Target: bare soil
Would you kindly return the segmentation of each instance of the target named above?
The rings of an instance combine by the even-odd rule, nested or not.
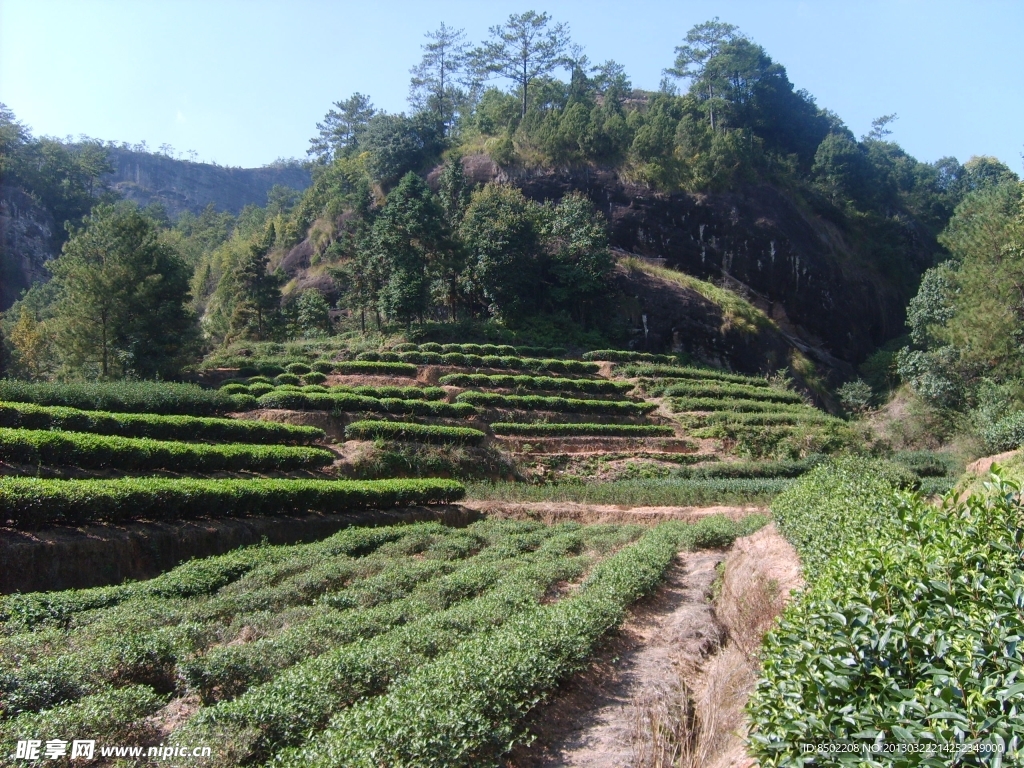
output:
[[[967,465],[966,469],[968,473],[980,476],[986,475],[990,470],[993,464],[1003,464],[1020,454],[1020,449],[1017,449],[990,456],[983,457]]]

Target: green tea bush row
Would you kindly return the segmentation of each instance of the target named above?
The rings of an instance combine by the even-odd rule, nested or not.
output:
[[[334,363],[333,369],[335,373],[346,375],[352,374],[402,376],[407,377],[415,377],[417,372],[416,366],[406,362],[386,362],[358,361],[338,362]]]
[[[885,764],[907,744],[918,749],[895,765],[1017,765],[1024,757],[1024,664],[1022,596],[1024,592],[1024,518],[1017,486],[1001,483],[961,501],[953,493],[938,505],[894,491],[894,483],[867,463],[849,461],[824,466],[806,475],[772,505],[780,529],[793,541],[806,565],[810,588],[786,610],[779,624],[765,639],[762,679],[749,702],[752,751],[763,767],[805,763],[802,743],[851,744],[849,752],[829,754],[829,765],[866,765],[865,755],[878,755],[870,764]]]
[[[391,351],[395,353],[404,352],[457,353],[480,355],[517,356],[524,357],[561,357],[567,351],[563,348],[555,348],[485,344],[441,344],[429,342],[421,344],[406,343],[395,345]]]
[[[338,481],[269,479],[243,480],[230,479],[218,480],[145,478],[130,478],[111,480],[47,480],[35,478],[1,478],[0,483],[0,516],[20,528],[52,524],[73,524],[94,521],[114,522],[132,519],[167,520],[186,519],[202,516],[260,516],[310,512],[341,513],[373,508],[450,503],[462,498],[466,490],[459,482],[439,479],[415,480]]]
[[[767,387],[771,386],[769,381],[763,378],[730,373],[715,369],[686,366],[674,366],[639,364],[629,364],[615,368],[616,374],[627,378],[638,377],[666,378],[712,380],[754,386]]]
[[[453,373],[441,377],[439,383],[446,386],[517,389],[533,389],[559,391],[573,391],[606,394],[616,394],[631,390],[634,386],[627,382],[612,381],[601,379],[572,379],[523,375],[500,375]]]
[[[333,714],[363,697],[381,693],[394,682],[441,653],[452,650],[476,632],[496,627],[523,611],[531,608],[551,584],[580,574],[582,558],[556,556],[533,562],[528,556],[506,561],[505,567],[483,563],[483,578],[470,581],[471,591],[484,593],[360,643],[349,644],[295,665],[267,683],[253,687],[239,698],[202,709],[171,739],[176,743],[214,743],[231,745],[230,762],[246,764],[264,761],[280,748],[301,743],[310,732],[322,728]]]
[[[41,625],[66,626],[73,621],[75,630],[86,623],[80,614],[88,611],[93,618],[100,616],[96,609],[113,607],[125,601],[149,598],[169,599],[206,597],[220,590],[256,597],[256,605],[240,604],[233,595],[222,594],[219,607],[205,603],[198,609],[204,619],[220,619],[249,607],[281,607],[282,599],[263,600],[259,594],[269,586],[280,587],[282,573],[295,573],[310,564],[339,557],[366,557],[384,545],[412,536],[451,531],[435,523],[415,523],[408,525],[377,527],[348,527],[321,541],[310,544],[273,546],[264,544],[239,548],[222,555],[192,560],[152,579],[112,586],[51,592],[17,593],[0,597],[0,618],[5,632],[15,632]],[[283,604],[290,603],[286,594]]]
[[[338,385],[327,387],[320,385],[309,385],[298,388],[287,385],[277,387],[260,382],[248,385],[232,384],[224,386],[220,390],[233,394],[249,394],[258,398],[271,392],[280,392],[293,391],[309,393],[334,394],[349,394],[380,399],[388,398],[397,399],[419,399],[435,401],[445,399],[448,395],[442,387],[425,387],[409,386],[405,387],[385,385],[380,386],[358,385]]]
[[[404,422],[382,421],[360,421],[347,425],[345,433],[347,439],[372,440],[376,439],[409,441],[435,443],[456,443],[476,445],[481,444],[486,437],[485,433],[475,429],[460,427],[425,425]]]
[[[582,355],[582,360],[595,361],[630,362],[674,365],[679,363],[679,359],[675,355],[655,354],[634,351],[622,350],[603,349],[590,351]]]
[[[468,391],[457,395],[456,403],[465,403],[483,407],[529,410],[542,410],[579,413],[616,414],[626,416],[641,416],[648,413],[657,407],[656,403],[623,401],[587,400],[557,397],[506,395],[483,392]]]
[[[809,406],[805,408],[788,412],[761,412],[733,413],[726,411],[717,411],[710,413],[681,417],[679,422],[693,428],[710,427],[719,424],[729,424],[751,426],[789,426],[806,423],[825,423],[839,420],[828,414]]]
[[[203,389],[196,385],[149,381],[96,383],[79,382],[62,384],[48,383],[32,383],[0,378],[0,401],[32,403],[39,405],[72,407],[83,410],[184,415],[210,415],[230,410],[231,404],[228,396],[215,390]]]
[[[778,403],[774,401],[709,397],[699,398],[688,398],[676,397],[669,400],[673,412],[712,411],[730,411],[740,413],[762,412],[767,413],[783,413],[790,414],[807,412],[808,406],[801,404]]]
[[[434,523],[395,527],[399,533],[369,556],[349,557],[353,542],[335,539],[327,546],[279,547],[276,560],[270,558],[219,594],[184,602],[167,599],[165,578],[123,586],[122,591],[135,598],[129,606],[78,618],[66,631],[67,650],[55,650],[52,632],[35,632],[36,648],[19,638],[20,665],[0,673],[0,693],[10,711],[36,710],[97,692],[109,684],[156,683],[158,668],[166,689],[182,678],[207,701],[234,696],[255,682],[266,681],[278,670],[331,647],[327,642],[338,644],[385,631],[418,608],[420,616],[445,606],[446,595],[459,591],[462,581],[448,575],[469,565],[454,563],[484,546],[484,538]],[[269,634],[261,641],[233,644],[240,626],[253,620]],[[402,599],[416,589],[416,598],[399,611],[361,611]],[[261,617],[273,611],[287,612],[286,627],[275,633]],[[133,652],[123,653],[127,643]]]
[[[678,383],[667,387],[658,394],[657,388],[645,390],[652,396],[662,395],[667,397],[694,398],[736,398],[750,400],[759,400],[791,404],[803,404],[803,397],[795,392],[768,387],[760,387],[738,384],[701,381]]]
[[[680,467],[672,471],[672,476],[683,478],[728,478],[732,479],[751,478],[794,478],[802,476],[823,462],[827,457],[820,455],[813,455],[804,459],[773,461],[719,461],[707,466],[695,467]]]
[[[561,424],[557,423],[502,423],[490,424],[493,433],[497,435],[546,436],[609,436],[632,437],[674,437],[674,430],[671,426],[653,425],[630,425],[574,423]]]
[[[370,412],[400,415],[413,415],[435,417],[465,418],[476,413],[475,407],[465,402],[448,403],[416,399],[376,398],[350,394],[310,393],[281,391],[275,391],[264,395],[257,399],[254,407],[262,408],[298,410],[319,410],[341,412]],[[237,395],[233,397],[246,397],[243,395]]]
[[[277,759],[280,766],[348,766],[366,768],[382,765],[412,765],[442,768],[494,764],[496,758],[527,737],[521,726],[522,720],[558,683],[585,666],[600,639],[623,620],[627,606],[655,588],[682,546],[727,546],[742,527],[721,518],[690,526],[671,523],[661,525],[630,546],[595,567],[578,592],[572,597],[513,616],[494,632],[469,638],[452,652],[416,669],[384,695],[363,701],[341,712],[326,730],[302,748],[287,751]]]
[[[533,485],[520,482],[480,482],[467,484],[467,494],[474,499],[519,502],[577,502],[587,504],[617,504],[633,506],[692,506],[721,503],[750,504],[765,504],[794,482],[788,478],[703,478],[631,479],[596,483],[570,482],[542,485]]]
[[[358,362],[368,365],[397,365],[401,364],[436,365],[460,367],[545,371],[582,374],[597,372],[598,366],[594,363],[572,360],[554,359],[526,358],[509,355],[479,355],[456,352],[403,352],[401,353],[360,353]],[[382,362],[387,358],[394,358],[396,362]],[[336,368],[343,364],[337,363]],[[375,359],[383,361],[378,363]]]
[[[40,741],[61,740],[67,742],[67,755],[71,750],[71,741],[76,738],[96,739],[97,745],[95,755],[99,758],[99,745],[143,743],[154,735],[152,729],[145,724],[145,719],[165,705],[166,699],[145,685],[134,685],[121,688],[112,688],[72,704],[58,706],[43,712],[26,712],[5,723],[0,732],[0,753],[11,758],[12,765],[18,741],[31,739]],[[75,765],[79,760],[68,762],[46,760],[51,764]]]
[[[324,448],[230,443],[214,445],[69,432],[0,428],[0,460],[18,463],[73,466],[92,469],[108,468],[131,471],[157,469],[206,472],[226,470],[268,471],[318,467],[332,463],[335,454]]]
[[[167,440],[192,440],[226,441],[267,444],[308,444],[324,439],[324,432],[318,428],[286,425],[269,422],[204,417],[114,413],[81,410],[58,406],[40,406],[22,403],[0,403],[0,427],[40,430],[55,430]]]

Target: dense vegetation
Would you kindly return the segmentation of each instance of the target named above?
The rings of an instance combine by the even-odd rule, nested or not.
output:
[[[938,506],[894,491],[900,475],[865,462],[847,462],[819,467],[783,494],[771,505],[779,527],[799,549],[810,587],[787,612],[765,643],[764,676],[751,702],[753,749],[764,766],[788,765],[807,760],[800,744],[853,745],[854,750],[814,756],[838,765],[888,764],[905,749],[932,751],[904,753],[907,764],[1009,765],[1020,759],[1024,743],[1020,713],[1024,695],[1021,650],[1021,510],[1016,486],[998,485],[961,501],[954,492]]]

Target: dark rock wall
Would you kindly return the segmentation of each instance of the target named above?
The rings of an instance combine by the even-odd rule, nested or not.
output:
[[[558,200],[569,191],[581,191],[591,198],[609,219],[611,246],[633,253],[665,259],[666,266],[740,290],[765,310],[788,331],[846,361],[857,363],[887,340],[903,333],[907,295],[872,262],[871,254],[857,252],[837,226],[800,208],[798,204],[773,187],[762,185],[722,194],[661,194],[623,183],[611,172],[580,171],[569,173],[497,174],[495,178],[517,184],[532,200]],[[902,253],[918,273],[931,265],[932,253],[925,238],[909,233]],[[482,168],[467,162],[467,175],[480,182]]]
[[[44,264],[55,255],[54,235],[56,231],[56,225],[48,211],[36,204],[34,200],[19,189],[0,185],[0,311],[7,309],[31,283],[49,278]]]

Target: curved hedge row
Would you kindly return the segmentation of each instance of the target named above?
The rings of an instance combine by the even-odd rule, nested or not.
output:
[[[550,436],[612,436],[633,437],[659,436],[670,437],[675,435],[672,426],[647,425],[590,424],[586,423],[502,423],[490,424],[493,433],[497,435]]]
[[[351,394],[307,393],[295,391],[274,391],[255,399],[252,408],[264,408],[298,410],[321,410],[341,412],[372,412],[402,415],[406,414],[437,417],[463,418],[475,414],[477,410],[467,403],[453,403],[429,401],[416,399],[376,398]],[[236,398],[248,397],[244,395],[235,395]]]
[[[583,413],[604,413],[631,416],[639,416],[648,413],[658,407],[655,403],[624,401],[585,400],[557,397],[502,395],[492,393],[471,391],[459,394],[455,401],[487,407],[532,410],[544,410]]]
[[[40,406],[23,403],[0,403],[0,427],[17,428],[33,430],[59,430],[162,440],[199,440],[239,442],[265,444],[308,444],[324,439],[325,433],[318,428],[280,424],[271,422],[172,415],[110,413],[99,411],[88,411],[58,406]]]
[[[412,377],[416,376],[417,370],[416,366],[406,362],[381,362],[361,360],[341,362],[334,363],[333,368],[334,372],[340,374],[370,374]]]
[[[0,517],[20,528],[59,523],[72,524],[94,521],[115,522],[134,519],[171,520],[210,516],[262,516],[311,512],[336,513],[401,506],[452,503],[464,497],[465,487],[456,481],[440,479],[345,481],[275,479],[235,480],[129,478],[110,480],[53,480],[34,478],[0,478]]]
[[[544,347],[462,343],[442,344],[431,342],[421,344],[405,343],[396,345],[391,349],[391,353],[411,352],[456,353],[483,355],[505,355],[527,357],[561,357],[567,351],[563,348],[548,348]]]
[[[796,404],[780,403],[764,400],[737,399],[708,397],[702,398],[673,398],[669,401],[673,412],[708,411],[731,411],[739,413],[761,412],[770,413],[803,413],[808,411],[811,407],[804,404]]]
[[[667,397],[714,398],[736,398],[794,404],[804,404],[804,399],[800,394],[792,391],[773,388],[727,383],[714,383],[705,381],[695,382],[677,383],[664,388],[662,394]],[[656,395],[657,387],[648,390],[652,395]]]
[[[467,387],[552,390],[557,391],[574,391],[594,393],[619,393],[631,390],[634,386],[628,382],[613,381],[601,379],[568,379],[538,376],[520,375],[500,375],[453,373],[441,377],[439,383],[446,386]]]
[[[754,386],[769,387],[771,382],[763,378],[730,373],[715,369],[701,368],[690,366],[670,366],[651,364],[628,364],[615,369],[617,374],[628,378],[639,377],[692,379],[707,379]]]
[[[328,394],[349,394],[380,399],[388,398],[399,399],[418,399],[431,401],[444,400],[447,396],[446,391],[440,387],[397,386],[387,385],[376,386],[364,385],[336,385],[329,387],[318,385],[307,385],[299,388],[292,385],[275,386],[261,382],[255,382],[249,385],[234,383],[222,386],[220,391],[225,392],[230,395],[243,394],[259,397],[272,392],[296,392]]]
[[[368,365],[383,365],[422,364],[477,368],[548,371],[567,373],[592,373],[598,371],[598,366],[593,363],[572,360],[528,358],[511,355],[480,355],[455,352],[417,352],[386,353],[366,352],[359,355],[356,361]],[[396,362],[384,362],[392,359]],[[338,363],[336,367],[344,364]]]
[[[582,355],[582,360],[591,361],[634,362],[641,362],[672,365],[679,363],[679,358],[674,355],[656,354],[624,350],[603,349],[590,351]]]
[[[473,428],[425,425],[403,422],[381,421],[367,421],[353,422],[346,427],[346,439],[376,439],[399,440],[434,443],[449,443],[480,444],[487,435]]]
[[[119,412],[187,415],[210,415],[231,410],[231,402],[228,396],[215,390],[207,390],[193,384],[140,381],[92,383],[80,382],[59,384],[53,383],[31,383],[0,378],[0,401],[31,403],[39,405],[72,407],[77,409]]]
[[[64,465],[95,469],[142,470],[163,469],[177,471],[262,470],[283,470],[325,466],[333,461],[335,455],[325,448],[228,443],[215,445],[88,434],[84,433],[0,428],[0,460],[29,464]]]

